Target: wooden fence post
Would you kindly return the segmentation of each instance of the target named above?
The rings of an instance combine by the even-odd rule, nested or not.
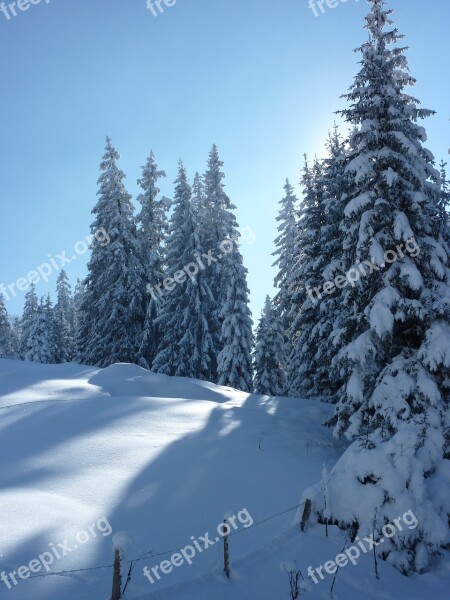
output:
[[[306,530],[307,522],[309,518],[310,517],[312,504],[310,499],[306,499],[303,513],[300,526],[302,532]]]
[[[120,552],[118,548],[116,548],[115,551],[113,578],[112,591],[111,600],[121,600],[121,561]]]
[[[226,532],[224,536],[224,570],[227,577],[228,579],[230,576],[230,572],[229,549],[229,544],[228,540],[229,532],[229,527],[226,519],[225,518],[223,523],[224,527],[224,532]]]

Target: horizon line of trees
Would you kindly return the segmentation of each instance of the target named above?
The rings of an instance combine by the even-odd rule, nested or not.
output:
[[[93,234],[87,278],[78,283],[72,299],[66,272],[61,271],[57,285],[57,304],[53,307],[49,296],[38,300],[34,286],[27,292],[22,318],[9,323],[3,301],[0,297],[0,314],[6,315],[0,330],[0,357],[15,357],[42,363],[60,363],[72,360],[90,365],[104,367],[119,362],[134,363],[159,373],[201,379],[251,392],[253,388],[253,334],[247,282],[247,273],[239,247],[239,231],[232,202],[225,192],[223,165],[216,146],[211,149],[205,174],[196,173],[191,187],[183,162],[179,162],[173,202],[159,195],[158,180],[166,175],[158,166],[151,151],[139,180],[141,192],[137,199],[141,209],[137,215],[131,198],[124,185],[125,175],[118,166],[119,155],[108,137],[100,168],[98,200],[93,210],[92,234],[101,229],[108,233],[108,244],[97,244]],[[183,271],[192,262],[204,265],[194,276]],[[163,287],[164,294],[150,293]]]
[[[336,220],[336,207],[331,204],[345,193],[348,140],[343,140],[336,126],[327,139],[328,158],[321,160],[315,158],[313,166],[309,167],[306,155],[301,182],[303,197],[299,199],[287,178],[284,187],[285,194],[280,202],[274,266],[278,269],[273,283],[279,290],[273,299],[267,296],[252,342],[253,385],[246,388],[262,395],[300,397],[324,397],[332,403],[339,385],[334,374],[330,376],[329,356],[319,360],[319,342],[302,347],[298,340],[306,316],[316,324],[315,337],[317,333],[317,322],[307,313],[315,307],[311,296],[307,297],[308,285],[324,282],[344,272],[344,265],[338,258],[340,249],[338,232],[340,225]],[[17,358],[39,363],[55,364],[81,360],[82,335],[79,319],[86,282],[78,279],[73,295],[67,274],[62,268],[56,283],[56,303],[54,307],[49,294],[38,298],[34,283],[26,293],[22,317],[8,317],[4,301],[0,294],[0,358]],[[166,197],[158,198],[157,179],[165,176],[164,171],[159,171],[152,152],[143,171],[145,178],[138,183],[147,188],[147,195],[139,195],[139,200],[151,216],[141,228],[141,241],[145,242],[144,226],[158,242],[147,253],[148,268],[143,280],[149,293],[164,281],[175,281],[169,276],[180,272],[194,259],[202,265],[202,254],[212,264],[217,261],[212,252],[204,249],[198,239],[198,224],[185,219],[191,211],[200,211],[203,191],[202,177],[196,173],[190,198],[178,215],[178,220],[172,228],[172,233],[178,236],[171,244],[178,261],[172,260],[172,268],[168,269],[164,262],[165,246],[170,247],[168,213],[173,203]],[[134,362],[149,369],[170,374],[181,373],[173,356],[173,367],[152,362],[151,355],[156,356],[161,346],[156,339],[164,294],[151,293],[146,311],[139,349],[142,354]],[[294,265],[306,247],[304,233],[308,211],[320,216],[308,233],[313,236],[318,233],[317,223],[321,224],[327,238],[323,248],[328,250],[327,256],[321,251],[321,266],[329,259],[335,262],[331,269],[320,270],[315,279],[307,279],[295,272]],[[450,198],[450,184],[446,175],[446,163],[440,162],[440,213],[448,228]],[[195,367],[190,369],[190,377],[213,381],[214,373],[203,366],[211,361],[211,357],[201,358],[198,352]],[[316,303],[316,311],[322,315],[319,326],[325,330],[322,343],[328,346],[329,323],[325,325],[324,304]],[[333,315],[341,302],[337,296],[326,299],[328,313]],[[201,274],[199,285],[203,298],[210,297],[209,283],[204,281],[205,274]],[[193,238],[198,243],[189,250],[189,236],[180,236],[183,226],[195,232]],[[177,186],[181,175],[185,192],[189,193],[185,170],[180,160]],[[89,362],[103,367],[115,362],[105,350],[102,364]],[[166,358],[175,338],[169,332],[164,354]],[[240,233],[234,228],[230,240],[235,248]],[[302,303],[308,298],[308,310],[298,308],[300,291]],[[135,219],[136,224],[145,220],[145,209]],[[315,362],[301,353],[315,351]],[[108,138],[107,151],[115,152]],[[179,304],[172,305],[172,313],[178,312]],[[171,301],[180,291],[177,284]],[[322,248],[322,241],[316,241],[316,248]],[[97,219],[91,227],[96,232]],[[215,145],[211,153],[218,153]],[[184,294],[191,287],[185,285]],[[191,324],[183,329],[193,329]],[[166,305],[166,317],[170,312]],[[93,246],[97,238],[93,236]]]

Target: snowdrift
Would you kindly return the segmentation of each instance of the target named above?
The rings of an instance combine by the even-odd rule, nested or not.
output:
[[[125,599],[276,600],[288,597],[288,577],[279,565],[289,563],[306,575],[308,566],[319,566],[340,552],[345,534],[332,526],[327,539],[323,525],[311,525],[305,534],[299,531],[296,511],[283,512],[299,503],[303,490],[318,482],[324,464],[329,472],[345,450],[321,424],[330,416],[332,407],[318,402],[256,396],[198,381],[156,375],[132,365],[115,365],[105,370],[72,364],[47,366],[0,359],[0,494],[2,543],[0,551],[0,571],[8,575],[55,548],[67,552],[38,573],[10,586],[0,579],[3,596],[16,600],[64,600],[108,599],[111,588],[114,539],[127,540],[125,561],[147,555],[135,565]],[[374,578],[372,561],[366,556],[355,566],[339,570],[334,590],[337,599],[359,600],[363,589],[365,597],[404,598],[445,600],[450,579],[450,563],[442,560],[431,574],[407,579],[384,562],[380,567],[381,581]],[[255,526],[246,528],[242,524],[230,538],[231,580],[224,577],[222,547],[220,542],[197,554],[190,565],[186,563],[152,583],[143,575],[143,568],[157,565],[172,552],[209,532],[213,538],[225,514],[235,515],[245,507]],[[316,585],[308,581],[310,599],[328,597],[332,577]],[[128,565],[124,565],[124,584]]]

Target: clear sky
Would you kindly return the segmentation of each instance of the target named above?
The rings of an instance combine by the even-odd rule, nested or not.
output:
[[[211,145],[216,142],[225,164],[227,191],[237,208],[239,224],[252,229],[257,242],[243,247],[255,320],[259,315],[266,293],[273,293],[272,245],[276,234],[276,216],[286,176],[297,185],[303,153],[323,155],[325,136],[336,118],[333,112],[344,105],[339,95],[345,93],[357,71],[358,55],[352,51],[368,38],[361,26],[368,7],[365,0],[336,0],[337,6],[316,17],[305,0],[178,0],[155,18],[144,0],[42,0],[16,16],[0,14],[1,114],[0,174],[1,186],[0,283],[10,284],[61,251],[74,256],[74,244],[87,236],[96,199],[98,167],[107,133],[121,154],[120,166],[127,173],[127,187],[135,199],[138,189],[136,180],[151,148],[168,176],[160,188],[171,198],[178,158],[183,158],[191,177],[196,170],[203,172]],[[419,80],[414,92],[424,106],[438,111],[425,125],[429,135],[428,146],[438,160],[449,157],[449,0],[389,0],[397,26],[406,36],[411,73]],[[65,267],[73,283],[85,273],[86,253]],[[6,304],[11,313],[19,313],[23,305],[23,292]],[[39,295],[54,289],[57,274],[55,270],[48,284],[40,283],[37,288]]]

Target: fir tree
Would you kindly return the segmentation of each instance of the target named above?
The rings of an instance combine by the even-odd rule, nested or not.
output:
[[[208,270],[208,279],[214,295],[216,306],[211,308],[211,323],[209,328],[213,337],[213,347],[219,348],[217,379],[220,385],[229,385],[249,392],[252,388],[252,365],[251,356],[253,341],[251,313],[248,307],[249,293],[246,280],[247,274],[238,245],[240,235],[234,211],[236,207],[231,202],[224,189],[224,174],[222,170],[223,163],[219,157],[217,148],[214,144],[209,156],[207,172],[204,177],[203,216],[201,223],[204,234],[203,242],[207,252],[211,252],[215,260]],[[221,325],[218,331],[214,330],[217,322]]]
[[[30,290],[26,293],[23,311],[21,321],[20,353],[20,357],[24,359],[28,349],[31,329],[35,321],[35,318],[38,311],[39,301],[35,291],[35,287],[32,283]]]
[[[81,322],[81,310],[82,300],[85,288],[83,281],[78,278],[75,286],[73,295],[71,299],[70,310],[70,326],[73,333],[73,357],[77,357],[80,356],[83,346]]]
[[[51,299],[50,294],[47,294],[43,305],[44,307],[45,315],[48,326],[49,334],[49,356],[48,363],[52,364],[57,362],[58,352],[59,333],[55,310]]]
[[[164,243],[168,228],[166,209],[166,205],[163,198],[158,198],[160,190],[157,186],[158,179],[166,176],[165,172],[159,169],[152,151],[142,171],[142,177],[138,182],[143,191],[137,198],[142,207],[137,219],[140,226],[138,232],[142,261],[146,275],[147,289],[152,290],[165,279],[164,268]],[[156,325],[156,320],[159,313],[158,301],[149,293],[147,299],[146,313],[141,342],[140,352],[143,366],[148,368],[152,363],[156,355],[160,340],[160,333]]]
[[[374,512],[386,523],[406,508],[413,510],[420,525],[387,541],[377,552],[404,572],[425,570],[433,555],[448,542],[448,517],[450,513],[449,492],[448,463],[444,460],[446,419],[450,389],[450,283],[449,258],[440,206],[439,173],[435,170],[432,154],[422,146],[426,133],[415,121],[429,115],[430,111],[417,108],[417,101],[405,93],[405,87],[415,82],[408,72],[404,49],[396,45],[400,37],[396,29],[391,29],[390,11],[385,10],[383,0],[369,0],[372,9],[366,19],[370,38],[362,47],[362,67],[347,96],[350,106],[342,114],[354,130],[349,140],[350,152],[347,170],[351,178],[344,214],[344,264],[352,266],[362,276],[342,292],[342,317],[335,326],[341,328],[343,344],[337,361],[344,379],[333,420],[336,435],[344,434],[355,441],[338,464],[330,485],[330,500],[335,521],[349,525],[355,517],[359,526],[358,536],[372,533]],[[354,489],[350,506],[348,494],[343,500],[340,490]]]
[[[315,341],[313,335],[313,329],[318,320],[320,305],[320,290],[323,282],[321,273],[323,267],[321,242],[319,234],[324,222],[322,167],[316,159],[313,168],[309,168],[305,156],[305,163],[302,181],[304,195],[301,203],[297,228],[294,259],[292,267],[292,273],[288,281],[289,286],[288,291],[291,306],[289,315],[290,323],[289,333],[293,346],[287,369],[287,391],[290,396],[310,395],[314,393],[314,380],[315,368],[314,355]]]
[[[280,210],[277,219],[279,223],[278,230],[279,234],[275,241],[276,249],[274,254],[277,258],[273,266],[277,267],[278,271],[274,280],[275,285],[279,290],[274,299],[274,306],[279,314],[280,323],[283,328],[284,345],[284,349],[282,358],[283,364],[287,364],[289,356],[292,350],[292,340],[289,333],[290,323],[290,315],[291,305],[289,293],[289,283],[293,270],[296,246],[296,238],[298,207],[298,200],[288,179],[287,179],[284,187],[285,193],[283,198],[280,202]]]
[[[229,284],[227,288],[227,297],[219,315],[222,321],[221,338],[220,337],[221,350],[218,357],[218,385],[229,386],[247,392],[251,392],[253,387],[253,367],[252,363],[253,337],[251,312],[249,308],[249,291],[246,280],[247,270],[243,265],[242,257],[235,242],[233,242],[233,249],[224,268],[229,278]]]
[[[328,157],[322,163],[323,170],[321,184],[323,188],[322,200],[323,210],[323,222],[319,234],[321,253],[321,287],[318,299],[320,303],[316,321],[311,333],[314,365],[311,390],[314,395],[335,402],[336,394],[342,384],[342,378],[338,368],[331,368],[340,343],[340,328],[335,328],[336,316],[341,312],[341,297],[340,293],[346,273],[346,266],[344,262],[344,242],[341,227],[347,195],[349,177],[346,171],[347,159],[345,145],[336,127],[329,136],[327,142]],[[327,294],[327,281],[334,284]]]
[[[62,363],[69,362],[73,355],[73,328],[71,310],[72,299],[71,298],[71,289],[66,272],[62,270],[57,279],[57,301],[54,311],[55,341],[55,363]]]
[[[99,181],[98,201],[93,210],[95,219],[91,227],[92,235],[102,227],[108,232],[109,242],[105,244],[93,241],[91,256],[88,265],[88,275],[84,283],[85,291],[82,298],[78,336],[79,362],[104,367],[117,362],[139,363],[140,359],[139,351],[143,324],[145,315],[145,274],[141,261],[131,197],[126,191],[123,181],[125,175],[117,166],[119,155],[112,145],[111,140],[107,138],[106,150],[100,166],[101,170]]]
[[[192,191],[192,205],[198,221],[201,232],[203,232],[206,224],[204,220],[204,216],[203,212],[205,207],[205,195],[203,181],[201,176],[197,171],[193,179]]]
[[[447,178],[446,169],[447,163],[441,161],[440,166],[441,185],[440,194],[440,207],[441,217],[443,221],[444,225],[444,237],[450,249],[450,182]]]
[[[199,227],[191,200],[191,189],[187,180],[186,171],[181,160],[175,185],[174,209],[171,218],[167,247],[168,277],[172,282],[163,297],[161,312],[157,322],[162,334],[159,351],[152,366],[153,370],[167,374],[209,380],[213,378],[216,367],[216,350],[209,327],[211,319],[210,308],[213,303],[213,296],[208,284],[208,273],[202,259],[204,252],[200,242]]]
[[[222,244],[225,240],[236,239],[237,222],[232,211],[236,209],[224,189],[224,174],[222,170],[223,164],[219,157],[217,146],[213,145],[208,158],[208,167],[204,177],[203,191],[200,191],[198,179],[196,185],[195,205],[198,213],[201,232],[201,241],[206,252],[211,252],[215,260],[208,268],[208,276],[216,305],[211,307],[213,322],[210,328],[212,333],[215,347],[221,350],[221,326],[222,320],[221,311],[227,296],[228,281],[223,265],[223,259]],[[220,323],[220,327],[214,330],[214,323]],[[217,380],[217,374],[213,380]]]
[[[21,321],[19,317],[15,316],[11,319],[12,337],[12,344],[14,356],[16,358],[21,358],[20,350],[21,346]]]
[[[222,243],[222,253],[221,274],[223,282],[227,281],[226,292],[226,297],[221,307],[219,315],[221,322],[220,352],[218,358],[218,385],[230,386],[243,391],[250,392],[253,388],[253,372],[252,355],[254,340],[252,328],[253,323],[249,306],[249,290],[247,286],[247,270],[243,264],[243,259],[238,246],[236,239],[239,235],[236,228],[229,240]]]
[[[53,359],[53,352],[51,310],[51,304],[48,297],[47,299],[41,298],[36,311],[33,315],[30,329],[28,337],[26,350],[24,358],[28,361],[45,364],[51,363]]]
[[[13,333],[11,325],[4,302],[3,296],[0,293],[0,358],[15,358],[16,356],[14,351],[13,342]]]
[[[278,396],[282,395],[284,388],[283,355],[284,349],[284,332],[277,313],[269,296],[267,296],[261,318],[256,331],[256,340],[254,354],[254,391],[258,394],[273,396]]]

